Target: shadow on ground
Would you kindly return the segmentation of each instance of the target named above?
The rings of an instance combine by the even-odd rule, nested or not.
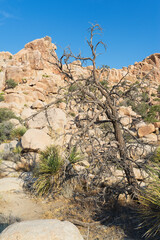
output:
[[[136,204],[134,207],[129,205],[127,206],[123,206],[119,204],[117,204],[114,208],[104,207],[99,211],[97,211],[94,217],[94,220],[99,221],[100,221],[107,216],[108,216],[108,219],[101,223],[105,226],[110,227],[115,226],[113,227],[118,227],[124,231],[125,237],[120,239],[123,240],[159,240],[160,238],[153,238],[155,237],[149,238],[143,237],[143,236],[147,230],[148,229],[140,228],[139,229],[139,225],[142,221],[142,220],[137,210],[138,206]]]
[[[18,218],[17,218],[10,216],[3,216],[1,213],[0,215],[0,233],[6,228],[13,223],[18,222],[22,221]]]

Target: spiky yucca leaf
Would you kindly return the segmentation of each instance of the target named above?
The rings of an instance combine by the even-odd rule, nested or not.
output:
[[[37,179],[34,184],[35,192],[36,190],[37,194],[42,195],[50,193],[53,189],[55,186],[55,188],[58,187],[58,179],[60,170],[62,166],[63,162],[60,156],[58,148],[55,146],[49,146],[45,151],[41,152],[40,161],[38,166],[35,172],[35,177],[36,175]]]
[[[77,150],[76,146],[74,146],[71,151],[68,159],[70,162],[70,163],[74,163],[73,164],[83,159],[83,155],[78,151]]]
[[[140,209],[140,213],[142,217],[142,222],[140,225],[140,227],[144,227],[147,229],[145,234],[143,235],[147,238],[156,239],[160,239],[160,180],[159,176],[160,170],[160,165],[158,164],[156,164],[153,168],[149,167],[151,180],[149,183],[147,188],[143,191],[141,196],[140,197],[141,208]]]

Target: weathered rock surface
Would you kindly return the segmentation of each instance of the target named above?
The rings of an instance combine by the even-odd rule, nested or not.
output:
[[[157,141],[157,135],[153,133],[150,134],[146,135],[145,135],[143,139],[144,142],[152,143],[156,143]]]
[[[67,221],[61,221],[54,219],[55,220],[49,219],[45,219],[47,220],[42,220],[26,221],[18,223],[15,223],[6,228],[1,234],[0,236],[0,240],[45,240],[43,239],[50,240],[83,240],[83,239],[76,226],[71,223]]]
[[[49,108],[41,112],[34,117],[30,120],[27,123],[28,127],[31,128],[35,128],[39,129],[43,128],[47,126],[51,127],[53,130],[57,130],[61,129],[63,131],[64,128],[67,123],[67,120],[66,115],[63,110],[60,110],[62,109],[51,107],[53,108]]]
[[[26,132],[23,136],[21,140],[21,142],[23,149],[26,149],[34,151],[43,150],[48,146],[51,145],[51,140],[50,136],[45,133],[44,131],[37,129],[30,129],[26,131]]]
[[[28,118],[37,112],[36,110],[29,108],[24,108],[22,112],[21,113],[21,118],[24,119]]]
[[[14,140],[8,143],[4,143],[0,144],[0,153],[3,154],[8,153],[18,146],[18,141]]]
[[[0,165],[0,177],[18,177],[19,175],[19,174],[16,170],[16,163],[12,161],[10,161],[2,160],[1,164]]]
[[[124,115],[132,117],[136,117],[137,115],[137,113],[133,111],[131,107],[126,107],[122,106],[118,109],[120,110],[118,111],[121,116],[125,116]]]
[[[155,122],[154,124],[155,128],[160,128],[160,122]]]
[[[22,191],[23,191],[22,188],[22,183],[21,179],[13,177],[8,177],[10,178],[4,178],[0,179],[0,193],[3,192],[19,191],[17,192]]]
[[[155,130],[155,126],[152,124],[148,124],[148,125],[140,127],[138,130],[138,136],[141,137],[142,137],[154,132]]]

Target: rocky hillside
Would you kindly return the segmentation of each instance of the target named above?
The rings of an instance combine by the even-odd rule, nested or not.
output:
[[[22,146],[25,151],[33,151],[42,150],[51,143],[63,146],[71,138],[70,134],[74,133],[77,127],[73,119],[78,113],[76,102],[72,100],[68,103],[63,98],[63,91],[60,96],[58,90],[67,85],[63,74],[59,72],[57,65],[58,59],[56,53],[56,47],[51,41],[51,37],[43,37],[45,38],[35,40],[25,45],[23,49],[14,55],[8,52],[0,52],[0,87],[1,95],[0,108],[12,109],[14,113],[23,120],[28,129],[21,141]],[[148,57],[141,62],[119,69],[110,69],[106,67],[102,73],[100,81],[107,79],[110,85],[118,84],[116,83],[125,76],[126,82],[132,84],[141,81],[146,92],[142,93],[144,99],[145,105],[159,104],[159,95],[160,89],[158,88],[160,84],[160,54],[156,53]],[[146,123],[143,121],[138,125],[135,120],[141,117],[142,113],[141,108],[137,113],[133,100],[131,105],[123,106],[124,98],[120,98],[122,103],[119,107],[119,113],[121,124],[130,131],[131,134],[142,139],[146,142],[149,142],[157,144],[160,140],[159,129],[160,128],[159,115],[160,110],[156,106],[155,118],[157,116],[156,123]],[[83,67],[80,61],[76,61],[70,64],[70,70],[75,78],[82,77],[89,77],[93,66]],[[17,119],[11,119],[10,121],[16,128],[22,126]],[[5,143],[0,146],[1,151],[2,150],[11,148]],[[15,87],[6,85],[8,80],[16,83]],[[99,118],[104,119],[103,113]],[[102,69],[97,69],[98,74]],[[142,98],[138,98],[138,101],[142,101]],[[12,145],[16,147],[16,141]],[[146,95],[149,100],[146,101]]]
[[[18,113],[21,113],[23,111],[24,105],[31,107],[33,103],[38,100],[39,106],[50,103],[53,99],[55,94],[57,94],[58,88],[64,86],[64,81],[56,66],[57,55],[56,54],[56,47],[51,41],[51,37],[46,37],[44,38],[35,40],[25,45],[24,49],[23,49],[14,55],[8,52],[0,52],[0,91],[4,91],[5,95],[4,94],[5,100],[3,103],[1,101],[1,107],[9,107],[13,109]],[[104,71],[102,75],[102,80],[107,77],[111,85],[117,82],[124,76],[127,74],[127,80],[133,82],[134,82],[138,79],[142,79],[147,76],[146,80],[150,82],[149,88],[149,93],[150,95],[155,92],[155,87],[160,84],[160,53],[155,53],[157,54],[153,54],[142,61],[121,69],[107,69],[107,71]],[[72,71],[76,76],[83,74],[83,76],[88,76],[92,67],[81,67],[81,63],[76,63],[78,64],[72,65]],[[19,84],[15,89],[9,89],[5,90],[5,83],[7,79],[12,79]]]
[[[0,52],[0,160],[0,178],[2,178],[2,182],[10,181],[14,183],[20,175],[23,176],[24,186],[32,191],[36,191],[34,184],[37,180],[41,191],[48,183],[42,181],[49,180],[49,187],[55,182],[58,187],[63,186],[61,193],[65,198],[78,197],[79,202],[81,194],[85,199],[85,203],[90,205],[91,199],[102,202],[112,195],[108,187],[118,184],[118,199],[123,200],[127,198],[121,188],[126,183],[122,167],[118,165],[120,158],[117,142],[113,133],[113,126],[107,120],[105,112],[100,110],[94,101],[89,101],[83,105],[80,100],[72,96],[82,97],[78,94],[76,82],[79,79],[90,78],[93,68],[92,66],[83,67],[79,60],[63,66],[64,71],[68,74],[72,73],[74,84],[69,85],[68,79],[63,72],[60,71],[58,58],[56,54],[56,47],[51,41],[51,37],[43,37],[45,38],[35,40],[25,45],[24,49],[13,55],[8,52]],[[126,150],[129,158],[132,162],[134,174],[139,186],[144,186],[144,181],[148,176],[145,170],[145,165],[150,156],[155,150],[159,144],[160,138],[160,53],[155,53],[140,62],[121,69],[111,69],[106,66],[96,69],[96,75],[100,74],[100,82],[103,87],[110,90],[116,86],[122,78],[125,80],[117,89],[114,93],[118,115],[118,119],[126,145]],[[53,173],[55,170],[42,179],[39,171],[39,176],[33,174],[41,167],[40,163],[44,155],[49,153],[44,152],[47,147],[52,146],[51,151],[58,151],[53,148],[53,145],[58,145],[60,149],[60,153],[63,159],[63,171],[58,171],[58,178]],[[81,148],[84,152],[76,152],[74,147],[70,153],[66,152],[66,146],[75,134],[79,136]],[[90,125],[94,117],[93,116],[97,117],[93,120],[97,123],[105,121],[103,125]],[[81,130],[87,133],[83,139],[80,134]],[[94,94],[98,94],[91,84],[91,90]],[[100,100],[105,104],[103,96],[98,95]],[[79,194],[73,194],[76,188],[78,188]],[[85,195],[80,192],[85,189]],[[78,85],[83,89],[83,84]]]

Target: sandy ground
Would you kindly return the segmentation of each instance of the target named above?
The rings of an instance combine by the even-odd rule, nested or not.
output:
[[[59,199],[53,200],[53,199],[49,201],[48,199],[36,198],[27,193],[25,193],[22,188],[22,191],[0,191],[0,220],[1,230],[10,224],[16,221],[30,220],[37,219],[51,219],[68,220],[75,219],[81,222],[89,223],[94,222],[88,209],[82,206],[78,205],[73,201],[62,198],[57,198]],[[83,226],[76,224],[85,240],[131,240],[131,238],[127,238],[123,230],[120,226],[108,225],[94,225],[90,224],[87,226]]]

